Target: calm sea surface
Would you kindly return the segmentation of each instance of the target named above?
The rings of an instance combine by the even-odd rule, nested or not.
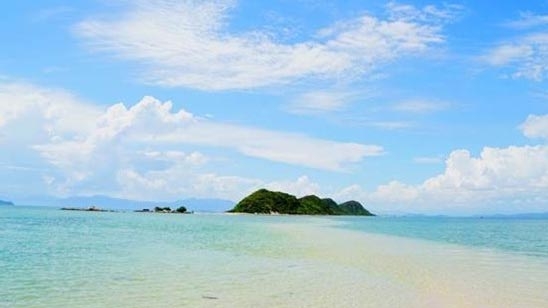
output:
[[[337,218],[345,223],[343,227],[361,231],[424,239],[434,241],[458,244],[470,246],[499,249],[511,252],[548,258],[548,219],[544,218],[465,218],[439,217],[377,217],[367,220],[357,217]]]
[[[313,307],[323,303],[328,307],[331,299],[343,307],[368,307],[359,302],[341,302],[337,295],[347,299],[353,296],[346,288],[336,289],[335,284],[387,285],[386,289],[366,291],[391,293],[394,286],[410,289],[409,297],[421,306],[424,274],[410,264],[401,266],[410,275],[417,271],[415,282],[396,281],[400,274],[393,274],[387,264],[386,272],[371,274],[364,264],[335,259],[328,261],[321,237],[315,242],[306,238],[306,232],[280,232],[284,225],[321,225],[341,232],[354,231],[419,239],[423,242],[431,242],[418,247],[423,251],[433,251],[445,244],[469,259],[477,251],[495,252],[496,256],[487,259],[500,260],[500,256],[523,263],[517,268],[527,277],[531,277],[527,271],[548,270],[548,220],[526,219],[337,217],[331,218],[237,215],[191,215],[128,213],[78,212],[35,207],[0,207],[0,307],[219,307],[288,306]],[[537,289],[548,288],[548,280],[540,277],[526,283],[532,284],[531,303],[543,306],[545,298],[533,292]],[[488,286],[491,278],[487,277],[483,284]],[[397,298],[387,304],[399,304]],[[320,277],[331,277],[322,283]]]

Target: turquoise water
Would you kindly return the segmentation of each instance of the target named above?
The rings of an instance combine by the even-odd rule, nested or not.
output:
[[[126,286],[131,285],[137,293],[146,292],[164,294],[178,291],[169,283],[175,279],[189,281],[177,288],[192,288],[201,293],[188,296],[207,297],[207,281],[201,281],[200,273],[215,270],[217,275],[226,275],[225,269],[215,268],[217,264],[237,263],[246,261],[253,265],[260,264],[266,256],[277,256],[280,239],[260,227],[260,217],[250,219],[241,216],[211,215],[172,215],[137,213],[115,213],[63,211],[47,208],[29,208],[5,207],[0,209],[0,307],[31,307],[78,306],[89,299],[118,292],[127,294]],[[115,302],[102,301],[97,303],[97,307],[112,305],[117,306]],[[181,277],[172,273],[183,273],[191,277]],[[94,305],[88,302],[82,306]],[[179,302],[186,302],[183,297]]]
[[[545,307],[544,289],[548,284],[546,277],[535,275],[548,269],[548,220],[531,219],[414,218],[304,217],[237,215],[183,215],[140,213],[80,212],[34,207],[0,207],[0,307],[296,307],[365,307],[358,299],[364,297],[371,303],[378,295],[378,302],[373,307],[401,305],[422,307],[434,287],[453,281],[460,273],[486,270],[485,274],[478,279],[482,297],[491,290],[498,298],[496,283],[510,275],[520,287],[527,278],[527,288],[519,291],[531,293],[529,306]],[[346,230],[353,230],[365,234],[387,234],[401,237],[427,239],[436,245],[395,241],[388,238],[357,238]],[[439,289],[437,297],[458,302],[459,296],[443,293],[461,286]],[[380,241],[379,250],[383,257],[377,257],[376,250],[364,249],[374,241]],[[477,247],[496,250],[498,254],[475,253]],[[396,291],[402,294],[388,303],[385,298]],[[511,263],[517,273],[505,272]],[[509,297],[513,288],[505,294],[512,300],[520,296]],[[355,286],[370,287],[365,292]],[[441,261],[457,258],[446,265]],[[429,255],[416,255],[425,250]],[[443,243],[459,244],[446,247]],[[418,266],[424,260],[431,261]]]
[[[498,249],[524,254],[548,258],[548,218],[463,218],[441,217],[377,217],[371,218],[353,217],[335,218],[344,223],[342,227],[361,231],[424,239],[434,241],[478,247]]]

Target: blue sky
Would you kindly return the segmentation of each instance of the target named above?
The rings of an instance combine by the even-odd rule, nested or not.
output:
[[[257,1],[57,1],[4,2],[0,11],[0,169],[0,198],[17,200],[50,196],[104,195],[141,200],[171,200],[190,197],[212,197],[237,200],[261,186],[302,195],[315,193],[342,201],[353,198],[363,202],[373,211],[384,213],[505,213],[547,211],[548,207],[548,97],[546,78],[548,70],[548,1],[520,2],[465,1],[447,2],[423,1],[406,2],[303,0]]]

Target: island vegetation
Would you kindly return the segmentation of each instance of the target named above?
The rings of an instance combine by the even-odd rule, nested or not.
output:
[[[234,208],[227,212],[234,213],[280,214],[309,215],[347,215],[370,216],[375,216],[361,205],[361,203],[353,200],[338,204],[333,199],[327,198],[321,198],[315,195],[310,195],[300,198],[298,198],[290,194],[282,192],[272,191],[265,189],[260,189],[241,200]]]

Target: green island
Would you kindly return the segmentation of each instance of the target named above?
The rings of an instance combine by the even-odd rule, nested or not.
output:
[[[265,189],[260,189],[241,200],[234,208],[228,211],[230,213],[279,214],[308,215],[346,215],[369,216],[376,216],[362,206],[362,204],[353,200],[338,204],[333,199],[327,198],[321,198],[315,195],[310,195],[300,198],[298,198],[290,194],[282,192],[272,191]]]
[[[13,202],[9,201],[0,200],[0,205],[4,205],[13,206],[14,204]]]

